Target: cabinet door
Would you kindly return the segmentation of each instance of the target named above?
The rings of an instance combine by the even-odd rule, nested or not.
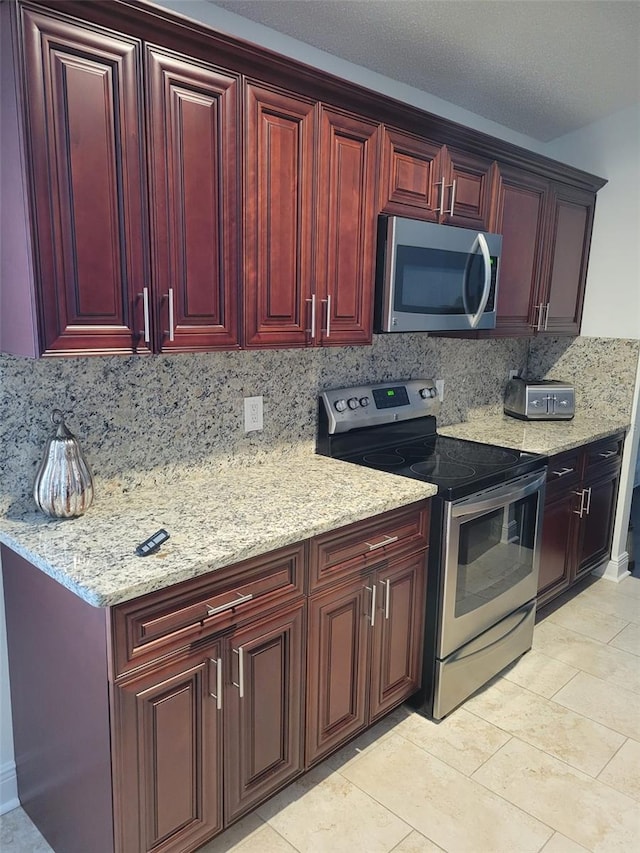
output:
[[[587,511],[581,520],[576,577],[580,577],[600,564],[610,556],[612,536],[619,482],[619,470],[617,466],[608,476],[596,481],[585,482]]]
[[[517,336],[529,336],[533,334],[534,324],[537,320],[535,301],[542,272],[543,249],[545,233],[545,218],[548,186],[546,181],[519,170],[503,167],[500,171],[497,196],[496,215],[490,228],[503,236],[499,270],[496,328],[492,335]]]
[[[304,704],[303,644],[304,606],[303,602],[269,619],[257,620],[231,637],[229,668],[231,683],[226,687],[225,706],[225,821],[229,823],[286,784],[302,771],[302,724]]]
[[[580,503],[571,487],[561,492],[552,499],[545,502],[541,541],[537,604],[538,608],[569,586],[573,578],[573,567],[575,559],[577,517],[574,513]]]
[[[141,46],[138,40],[96,27],[87,27],[29,9],[22,9],[29,138],[37,253],[37,277],[39,285],[41,351],[49,353],[124,352],[147,348],[138,334],[143,327],[142,290],[148,283],[148,247],[144,177],[144,131],[142,126],[141,69]]]
[[[222,665],[222,643],[212,643],[206,650],[114,689],[115,716],[114,781],[117,849],[124,851],[161,851],[175,853],[187,849],[194,849],[222,829],[221,740],[222,713],[219,709],[219,669]]]
[[[385,213],[437,222],[441,187],[436,169],[436,158],[442,146],[401,131],[385,128],[383,132],[383,157],[379,207]]]
[[[340,345],[370,343],[372,339],[376,228],[376,177],[378,125],[340,112],[323,108],[321,112],[320,137],[320,166],[317,195],[318,215],[318,250],[315,277],[317,295],[321,302],[318,318],[321,326],[319,334],[321,343]]]
[[[244,297],[244,344],[249,347],[272,347],[298,346],[313,342],[316,331],[311,329],[311,310],[312,270],[315,228],[313,218],[314,138],[314,103],[300,98],[251,83],[245,88],[246,126],[245,174]]]
[[[238,286],[239,192],[238,147],[239,95],[237,78],[207,65],[155,47],[146,47],[148,99],[149,175],[154,306],[153,314],[157,331],[156,349],[164,351],[182,350],[193,351],[238,346],[237,311]]]
[[[593,194],[554,184],[551,209],[548,269],[546,276],[546,287],[537,301],[548,306],[544,324],[546,333],[561,334],[579,335],[582,314],[588,257],[590,245],[595,199]]]
[[[441,214],[441,221],[446,224],[487,231],[489,226],[492,200],[496,171],[495,163],[468,153],[445,147],[440,154],[441,173],[445,181],[443,200],[444,208]]]
[[[367,685],[369,677],[368,648],[374,576],[370,575],[367,579],[359,578],[349,583],[312,596],[309,600],[309,615],[307,684],[306,766],[313,764],[365,727],[367,722]]]
[[[421,682],[425,613],[426,551],[404,560],[378,573],[376,579],[378,587],[376,617],[373,634],[374,641],[372,650],[370,698],[370,723],[399,704],[419,689]]]

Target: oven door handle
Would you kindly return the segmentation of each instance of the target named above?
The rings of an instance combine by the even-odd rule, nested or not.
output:
[[[451,509],[451,517],[456,517],[483,514],[490,510],[498,508],[522,499],[544,488],[546,477],[546,468],[534,478],[530,474],[527,482],[516,485],[513,481],[482,492],[478,495],[465,498],[453,503]]]

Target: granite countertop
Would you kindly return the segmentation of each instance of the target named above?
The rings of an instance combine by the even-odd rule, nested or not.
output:
[[[500,413],[492,415],[484,415],[465,422],[438,428],[440,434],[462,439],[517,449],[551,456],[606,437],[622,430],[628,430],[630,425],[627,418],[614,416],[590,415],[578,413],[571,421],[524,421]]]
[[[127,491],[116,486],[97,486],[94,502],[84,517],[53,521],[34,509],[9,511],[0,518],[0,540],[93,606],[112,605],[345,525],[434,495],[438,490],[431,484],[399,477],[309,453],[286,458],[279,455],[251,467],[233,466],[214,473],[188,469],[163,483],[151,482]],[[155,554],[142,558],[134,553],[135,546],[164,526],[171,537]]]

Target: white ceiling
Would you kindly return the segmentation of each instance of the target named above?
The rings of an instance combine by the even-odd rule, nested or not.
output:
[[[540,141],[549,141],[640,102],[640,0],[212,0],[216,5],[351,62],[417,88]]]

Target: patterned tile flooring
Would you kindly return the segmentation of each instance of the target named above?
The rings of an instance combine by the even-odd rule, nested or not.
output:
[[[438,725],[402,707],[203,848],[200,853],[429,853],[440,851],[451,853],[577,853],[584,850],[602,853],[640,849],[640,578],[629,577],[619,584],[591,579],[579,592],[552,604],[539,614],[533,649]],[[47,853],[51,850],[20,808],[0,818],[0,849],[5,853]]]

